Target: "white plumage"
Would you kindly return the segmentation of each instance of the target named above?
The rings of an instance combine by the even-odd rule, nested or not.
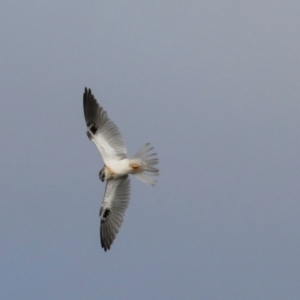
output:
[[[90,89],[85,88],[83,96],[84,112],[87,129],[87,134],[90,140],[95,144],[101,155],[105,164],[99,173],[100,181],[106,181],[106,185],[103,203],[100,209],[100,216],[101,220],[100,231],[100,235],[101,245],[105,251],[109,249],[119,230],[123,221],[124,214],[129,202],[130,194],[130,180],[128,175],[132,174],[145,183],[152,185],[156,184],[155,177],[159,174],[159,170],[155,167],[158,163],[158,159],[153,147],[148,143],[135,155],[131,159],[127,158],[127,151],[121,135],[116,125],[108,118],[107,114],[97,102]]]

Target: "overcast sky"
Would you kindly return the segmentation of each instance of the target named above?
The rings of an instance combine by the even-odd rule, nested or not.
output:
[[[300,1],[172,1],[168,0],[150,1],[56,1],[6,1],[1,5],[0,18],[0,299],[19,299],[199,299],[254,300],[300,299],[300,48]],[[105,185],[97,178],[103,162],[96,148],[87,138],[82,103],[84,87],[91,88],[96,98],[119,127],[131,156],[148,141],[154,146],[160,158],[158,186],[150,187],[132,177],[131,198],[123,225],[110,251],[105,253],[100,246],[98,213],[103,197]]]

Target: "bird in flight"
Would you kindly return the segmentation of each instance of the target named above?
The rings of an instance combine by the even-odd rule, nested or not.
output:
[[[159,174],[159,170],[155,167],[159,161],[153,147],[148,143],[131,158],[127,158],[127,151],[121,135],[117,127],[108,117],[106,112],[97,102],[90,89],[85,88],[83,99],[84,114],[87,128],[87,136],[95,145],[99,151],[104,162],[104,166],[99,173],[99,177],[102,182],[106,181],[106,185],[103,202],[101,206],[99,215],[101,220],[100,229],[100,234],[101,246],[105,251],[109,250],[122,224],[125,211],[128,206],[130,197],[130,181],[129,174],[131,174],[143,182],[154,186],[156,183],[155,177]]]

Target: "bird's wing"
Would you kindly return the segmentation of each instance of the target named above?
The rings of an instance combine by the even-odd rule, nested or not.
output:
[[[117,127],[108,117],[106,112],[97,102],[90,89],[85,88],[85,91],[83,95],[83,102],[85,119],[87,127],[87,134],[90,140],[95,144],[101,155],[105,164],[110,160],[119,160],[127,157],[127,151],[121,135]]]
[[[122,224],[125,211],[128,206],[129,202],[130,194],[130,180],[128,175],[112,180],[108,180],[106,186],[104,198],[99,214],[101,219],[100,232],[101,245],[104,250],[109,250]]]

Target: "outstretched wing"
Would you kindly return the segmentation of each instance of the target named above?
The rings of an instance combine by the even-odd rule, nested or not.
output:
[[[122,224],[125,211],[128,206],[129,202],[130,194],[130,180],[128,175],[112,180],[108,180],[106,186],[104,199],[99,214],[101,219],[100,232],[101,245],[104,250],[109,250]]]
[[[121,135],[117,127],[108,117],[106,112],[97,102],[92,93],[90,89],[85,88],[85,91],[83,95],[83,102],[85,119],[87,127],[87,134],[90,140],[95,144],[101,155],[103,159],[105,164],[110,160],[119,160],[127,157],[127,151]]]

